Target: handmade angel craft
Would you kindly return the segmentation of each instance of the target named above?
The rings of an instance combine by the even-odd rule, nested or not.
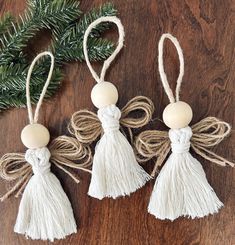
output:
[[[77,184],[80,180],[66,168],[68,168],[90,172],[89,167],[91,163],[91,151],[89,146],[84,146],[72,137],[64,136],[60,136],[56,138],[49,144],[50,136],[48,129],[38,122],[39,111],[48,86],[53,72],[54,62],[54,56],[49,52],[43,52],[36,56],[29,69],[26,81],[26,93],[29,124],[24,127],[21,133],[21,142],[28,148],[26,153],[10,153],[3,155],[0,161],[0,178],[14,184],[10,188],[5,194],[1,196],[1,202],[14,193],[17,198],[23,192],[14,229],[16,233],[25,234],[28,238],[54,241],[54,239],[61,239],[77,231],[76,224],[70,202],[63,189],[59,181],[50,169],[52,163],[71,177]],[[44,56],[48,56],[52,59],[48,77],[44,86],[35,110],[34,116],[32,109],[30,97],[30,79],[33,68],[37,60]]]
[[[193,114],[191,108],[187,103],[180,101],[179,94],[184,73],[184,63],[183,52],[177,39],[167,32],[161,36],[158,47],[159,54],[158,59],[159,71],[162,83],[170,102],[163,111],[163,122],[170,128],[169,132],[157,130],[149,130],[141,132],[135,140],[135,147],[138,153],[138,158],[140,162],[149,160],[153,158],[157,158],[152,174],[153,178],[160,167],[166,159],[166,161],[159,174],[156,180],[149,204],[148,208],[148,212],[157,218],[174,220],[181,216],[191,217],[192,218],[203,217],[207,215],[216,213],[223,205],[208,182],[204,171],[199,161],[194,158],[189,151],[191,147],[196,154],[209,161],[222,166],[228,165],[233,167],[235,164],[229,161],[210,150],[214,146],[218,145],[222,140],[230,134],[231,130],[231,126],[227,123],[215,117],[208,117],[191,126],[188,126],[192,119]],[[170,87],[164,70],[163,61],[163,45],[165,39],[169,39],[175,46],[179,56],[180,66],[179,75],[176,84],[175,97]],[[170,154],[169,159],[166,158]]]
[[[90,24],[86,31],[84,36],[83,47],[85,59],[89,69],[93,77],[97,83],[93,88],[91,94],[91,99],[93,103],[98,109],[98,114],[85,110],[78,111],[72,117],[70,124],[70,133],[74,135],[82,143],[89,144],[96,140],[100,135],[101,137],[96,145],[93,160],[91,182],[89,188],[88,195],[100,199],[107,197],[116,198],[120,196],[128,195],[144,185],[150,178],[143,168],[138,164],[132,147],[123,133],[119,132],[120,124],[129,129],[129,133],[133,128],[139,128],[147,124],[151,119],[154,108],[151,100],[143,96],[136,97],[129,101],[125,107],[121,110],[116,106],[118,99],[118,92],[116,87],[110,82],[104,81],[105,73],[112,62],[123,46],[124,38],[124,30],[120,20],[116,17],[102,17]],[[90,31],[102,22],[112,22],[116,24],[118,28],[119,36],[118,45],[113,53],[104,63],[99,77],[93,69],[89,60],[87,48],[87,41]],[[139,115],[138,111],[143,113],[138,117],[130,116],[135,112]]]

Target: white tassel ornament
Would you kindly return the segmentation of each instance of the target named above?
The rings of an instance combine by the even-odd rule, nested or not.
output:
[[[56,177],[50,170],[51,165],[49,161],[50,157],[50,153],[46,146],[48,144],[50,136],[48,130],[42,125],[37,123],[40,108],[48,86],[52,75],[54,64],[54,56],[49,52],[42,52],[33,61],[29,69],[26,82],[26,91],[27,105],[30,124],[23,129],[21,135],[21,139],[24,145],[29,148],[26,152],[25,157],[26,161],[31,164],[34,175],[30,179],[25,188],[21,201],[15,226],[14,231],[18,233],[23,234],[33,239],[37,239],[54,241],[54,239],[61,239],[73,233],[76,233],[76,224],[71,205],[59,181]],[[29,86],[31,74],[36,61],[44,55],[49,55],[51,58],[51,65],[48,77],[43,89],[36,107],[35,113],[33,118],[32,108],[30,98],[30,91]]]
[[[188,104],[179,100],[179,93],[184,72],[184,62],[182,50],[176,38],[175,38],[170,34],[163,34],[160,39],[158,48],[159,52],[158,62],[159,64],[159,71],[163,86],[170,101],[170,103],[165,109],[163,113],[163,121],[170,128],[169,135],[172,152],[157,178],[150,200],[148,208],[148,212],[154,215],[155,217],[163,220],[166,219],[174,220],[181,216],[185,216],[193,218],[203,217],[207,215],[217,213],[219,209],[224,205],[222,203],[218,198],[212,188],[207,181],[205,173],[200,163],[189,153],[190,143],[190,139],[192,135],[192,129],[187,125],[191,122],[192,116],[192,109]],[[175,98],[167,80],[163,65],[163,45],[166,38],[170,39],[176,48],[179,56],[180,64],[180,72],[177,81]]]
[[[118,198],[116,197],[128,195],[144,185],[150,178],[150,177],[138,163],[137,163],[133,149],[125,137],[119,130],[119,120],[121,116],[121,112],[115,105],[118,99],[118,93],[116,88],[112,83],[104,81],[104,78],[106,71],[123,46],[124,38],[124,32],[123,27],[119,19],[113,16],[114,17],[102,17],[90,24],[84,35],[83,48],[86,61],[92,75],[98,84],[93,87],[91,97],[93,103],[98,109],[98,117],[102,124],[104,133],[97,145],[95,151],[92,170],[92,177],[88,193],[91,196],[100,199],[107,197]],[[87,50],[87,41],[90,31],[101,22],[112,22],[117,25],[119,33],[119,39],[117,47],[113,53],[104,63],[100,77],[96,73],[93,69],[90,63]]]

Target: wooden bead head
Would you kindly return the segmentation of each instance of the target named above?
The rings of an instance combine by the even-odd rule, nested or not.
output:
[[[191,122],[193,114],[192,111],[191,107],[186,103],[182,101],[179,101],[177,102],[169,104],[164,110],[163,113],[163,119],[164,123],[170,128],[173,129],[177,129],[186,127]]]
[[[95,106],[100,109],[100,108],[105,107],[112,104],[116,104],[118,100],[118,93],[117,89],[112,83],[108,82],[98,82],[93,88],[91,92],[91,98],[92,102],[94,105]]]
[[[44,126],[40,124],[34,123],[36,124],[30,124],[24,127],[21,133],[21,140],[24,145],[28,148],[30,149],[34,149],[44,147],[48,144],[50,139],[50,135],[48,129]]]

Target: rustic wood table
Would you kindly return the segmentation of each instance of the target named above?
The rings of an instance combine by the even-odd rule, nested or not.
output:
[[[179,40],[184,52],[185,62],[185,73],[182,89],[181,98],[192,106],[194,113],[193,123],[209,115],[220,117],[234,126],[235,66],[235,54],[234,50],[235,40],[235,0],[215,1],[163,0],[155,1],[113,0],[126,31],[125,47],[112,66],[107,75],[107,80],[112,81],[118,88],[120,92],[119,105],[123,105],[131,98],[137,95],[145,95],[150,97],[154,102],[156,109],[154,117],[160,117],[165,106],[168,102],[159,79],[157,59],[157,44],[162,33],[169,32],[176,36]],[[198,157],[204,167],[208,180],[225,206],[218,214],[201,219],[192,219],[180,218],[173,222],[157,220],[146,212],[150,195],[154,184],[154,180],[149,182],[146,186],[129,197],[116,200],[108,199],[100,201],[88,196],[87,192],[90,179],[90,175],[85,173],[78,173],[82,183],[76,185],[65,173],[54,169],[64,188],[72,204],[78,226],[78,233],[54,244],[73,245],[77,244],[86,245],[185,245],[193,244],[208,245],[230,245],[235,244],[234,222],[235,218],[234,213],[235,202],[234,195],[234,170],[228,167],[223,168],[210,163]],[[48,126],[53,137],[66,133],[66,125],[72,113],[81,108],[94,109],[90,99],[90,92],[94,82],[85,63],[75,63],[64,66],[65,77],[60,89],[54,98],[43,104],[40,120],[43,124]],[[20,132],[27,122],[26,109],[11,109],[0,114],[0,154],[25,150],[20,140]],[[13,197],[0,204],[0,245],[47,244],[44,242],[27,240],[24,236],[18,235],[13,232],[14,225],[20,200]],[[178,74],[178,64],[177,55],[172,45],[167,42],[165,63],[170,81],[173,87]],[[25,0],[0,0],[0,15],[9,10],[16,16],[25,9]],[[216,147],[215,151],[231,160],[234,160],[234,130],[232,136]],[[37,37],[41,40],[35,40],[29,44],[29,51],[36,54],[47,40],[45,37]],[[105,1],[93,0],[81,1],[81,9],[85,12],[94,6],[98,6]],[[0,190],[1,194],[5,189],[6,185],[1,182]],[[150,171],[154,165],[150,162],[145,168]]]

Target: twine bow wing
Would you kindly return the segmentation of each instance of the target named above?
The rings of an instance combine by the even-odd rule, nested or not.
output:
[[[77,169],[89,172],[91,172],[88,168],[90,165],[92,156],[90,148],[88,146],[84,146],[79,142],[72,137],[64,136],[60,136],[53,140],[48,147],[51,153],[50,162],[55,164],[59,168],[69,175],[77,184],[80,180],[65,168],[68,167],[73,169]],[[16,193],[15,196],[18,197],[22,192],[29,180],[33,174],[31,165],[25,160],[25,153],[8,153],[3,156],[0,160],[0,177],[5,180],[10,182],[14,182],[14,184],[0,199],[2,202],[7,198],[14,193]],[[75,163],[77,161],[80,163]]]
[[[154,106],[152,102],[149,98],[142,96],[137,96],[132,99],[121,109],[122,115],[120,120],[120,124],[128,129],[131,139],[132,135],[131,129],[143,127],[145,125],[151,120],[152,115],[154,111]],[[76,137],[78,141],[86,144],[90,144],[98,138],[103,132],[102,128],[101,123],[96,114],[90,111],[86,110],[79,110],[73,114],[68,128],[70,133]],[[138,113],[136,112],[140,112],[140,116],[132,115]]]
[[[198,122],[192,126],[193,135],[191,139],[191,146],[194,151],[202,157],[210,161],[219,165],[224,166],[229,165],[233,167],[235,163],[233,163],[211,151],[210,148],[219,144],[223,139],[229,135],[231,131],[231,127],[229,124],[214,117],[208,117]],[[143,162],[147,161],[155,157],[157,157],[154,168],[151,175],[155,176],[159,166],[161,166],[171,149],[171,145],[169,137],[167,131],[152,130],[148,130],[139,134],[135,141],[135,149],[136,147],[138,161]]]

